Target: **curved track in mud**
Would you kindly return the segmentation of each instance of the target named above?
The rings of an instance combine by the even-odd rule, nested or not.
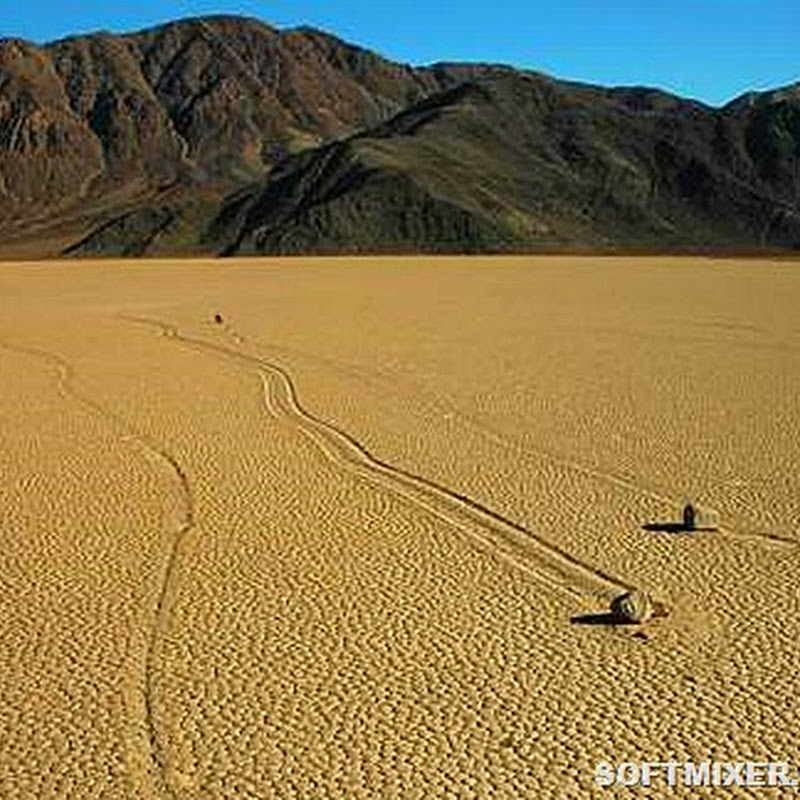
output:
[[[194,526],[194,501],[189,478],[175,457],[169,452],[104,406],[74,388],[75,370],[65,358],[49,351],[0,341],[0,348],[39,359],[58,371],[58,391],[62,398],[74,401],[105,421],[120,434],[121,441],[132,442],[140,448],[143,454],[154,460],[169,477],[179,498],[181,512],[172,529],[168,531],[170,538],[166,555],[162,563],[156,592],[150,614],[151,620],[142,653],[136,654],[134,682],[140,686],[139,691],[134,690],[126,700],[130,718],[131,738],[139,752],[135,754],[132,770],[138,795],[144,798],[158,798],[170,794],[165,772],[164,744],[160,739],[155,724],[153,710],[155,701],[154,672],[159,640],[166,627],[175,593],[176,568],[184,540]],[[145,731],[144,737],[138,732],[141,728]]]
[[[382,370],[309,353],[301,349],[256,340],[257,347],[315,362],[346,375],[356,376],[377,384],[395,387],[399,384],[406,386],[418,403],[429,408],[433,413],[457,420],[489,441],[526,459],[541,459],[575,473],[659,502],[676,509],[683,505],[685,498],[670,494],[665,490],[642,484],[616,473],[593,466],[529,443],[501,432],[475,415],[466,412],[450,399],[409,378],[402,378]],[[725,514],[715,507],[695,502],[695,507],[710,519],[717,520],[707,532],[720,535],[725,539],[782,548],[795,548],[800,546],[798,540],[757,529]],[[222,326],[238,344],[243,344],[246,339],[227,325]]]
[[[258,372],[262,381],[265,407],[272,416],[290,425],[313,441],[329,460],[357,477],[401,497],[452,526],[475,545],[555,589],[572,596],[608,600],[634,587],[579,560],[529,529],[507,518],[469,497],[422,476],[379,460],[344,430],[304,409],[300,403],[290,374],[280,365],[226,346],[180,334],[175,326],[157,320],[125,315],[124,319],[158,328],[161,334],[194,349],[202,350],[223,358],[234,360]]]

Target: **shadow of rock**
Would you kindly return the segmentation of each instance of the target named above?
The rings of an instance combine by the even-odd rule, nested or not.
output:
[[[719,530],[714,526],[689,526],[682,522],[667,521],[658,523],[658,521],[644,524],[641,529],[651,532],[658,532],[674,534],[681,533],[712,532]]]
[[[589,613],[572,616],[569,621],[575,625],[598,626],[641,626],[643,623],[636,622],[623,615],[610,611]],[[667,607],[661,602],[657,601],[653,601],[652,619],[666,618],[669,614]]]
[[[621,615],[610,612],[603,612],[601,613],[592,613],[577,615],[570,618],[570,623],[578,625],[588,625],[592,626],[601,625],[618,626],[622,625],[627,626],[638,624],[631,621]]]

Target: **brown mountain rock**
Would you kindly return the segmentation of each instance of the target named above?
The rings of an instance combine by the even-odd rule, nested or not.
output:
[[[562,249],[733,250],[800,248],[800,95],[797,86],[746,95],[719,109],[644,87],[603,88],[566,82],[505,67],[475,64],[440,64],[421,69],[398,64],[312,28],[280,31],[252,18],[217,16],[187,19],[123,36],[103,33],[67,38],[41,47],[17,40],[0,40],[0,255],[226,253],[542,250]]]
[[[0,42],[0,221],[4,221],[56,203],[62,199],[81,196],[88,181],[102,170],[103,165],[101,144],[70,107],[69,99],[48,54],[41,49],[22,41],[7,40]]]

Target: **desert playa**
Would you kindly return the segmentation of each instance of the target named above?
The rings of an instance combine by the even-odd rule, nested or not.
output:
[[[800,761],[800,316],[800,268],[797,263],[676,258],[415,258],[99,261],[0,265],[0,798],[20,798],[572,798],[628,796],[635,790],[594,786],[595,762],[717,760]],[[612,598],[632,587],[649,591],[669,612],[640,626],[600,624]],[[671,530],[686,501],[695,504],[703,531]],[[641,796],[689,796],[689,790],[659,786]],[[690,796],[719,796],[724,789],[694,789]],[[739,796],[781,796],[774,789]]]

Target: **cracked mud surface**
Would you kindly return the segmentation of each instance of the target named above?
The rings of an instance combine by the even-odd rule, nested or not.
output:
[[[0,267],[0,292],[8,300],[0,326],[0,613],[0,797],[285,798],[571,797],[612,796],[591,786],[595,761],[771,758],[797,762],[799,582],[800,330],[795,320],[800,278],[790,265],[658,259],[381,259],[295,262],[99,263]],[[646,639],[625,628],[570,625],[572,615],[604,611],[609,597],[635,585],[663,599],[671,614],[646,626]],[[645,532],[642,524],[671,521],[689,498],[716,530],[687,536]]]

